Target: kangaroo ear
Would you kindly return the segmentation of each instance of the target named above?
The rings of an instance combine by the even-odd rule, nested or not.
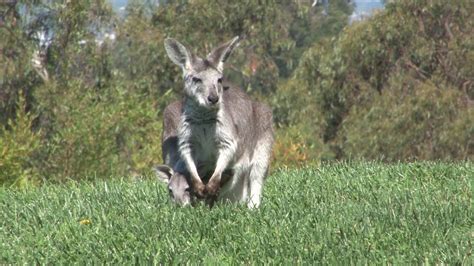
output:
[[[191,55],[184,45],[183,45],[174,39],[170,38],[166,38],[164,42],[165,49],[169,58],[176,64],[180,66],[184,70],[191,69]]]
[[[172,168],[167,165],[158,165],[154,167],[154,169],[156,174],[159,179],[160,180],[165,183],[168,184],[170,179],[174,172]]]
[[[237,36],[228,42],[223,44],[216,48],[207,56],[207,60],[209,61],[216,66],[219,71],[223,71],[223,65],[230,55],[235,47],[237,47],[238,44],[240,40],[239,36]]]

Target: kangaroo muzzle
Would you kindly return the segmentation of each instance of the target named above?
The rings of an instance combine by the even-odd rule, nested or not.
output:
[[[210,102],[208,103],[214,104],[218,103],[219,99],[219,95],[215,92],[211,93],[210,93],[207,98],[207,100]]]

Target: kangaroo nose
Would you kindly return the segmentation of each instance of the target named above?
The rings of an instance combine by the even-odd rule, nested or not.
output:
[[[210,103],[215,104],[219,101],[219,96],[215,95],[209,95],[207,98]]]

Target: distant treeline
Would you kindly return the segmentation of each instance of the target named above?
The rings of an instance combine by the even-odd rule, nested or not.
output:
[[[291,78],[279,87],[274,105],[277,121],[281,128],[290,128],[282,133],[287,141],[281,147],[288,147],[288,143],[296,145],[295,155],[283,150],[278,157],[298,158],[345,159],[361,158],[387,161],[424,160],[474,160],[474,40],[473,36],[474,6],[469,0],[452,2],[438,1],[399,1],[387,5],[385,10],[368,19],[345,28],[338,37],[316,43],[305,52]],[[293,139],[299,139],[300,143],[294,143]]]
[[[45,4],[26,0],[0,3],[0,184],[21,186],[40,183],[45,180],[58,181],[144,175],[155,164],[161,163],[161,113],[166,105],[181,95],[182,84],[180,72],[165,55],[163,40],[171,36],[197,49],[197,54],[206,55],[211,47],[236,35],[244,38],[228,65],[228,78],[250,93],[253,97],[267,102],[273,107],[277,134],[274,156],[274,166],[305,164],[322,160],[362,158],[390,161],[426,159],[435,160],[472,160],[474,155],[474,99],[473,80],[474,74],[473,5],[467,0],[450,3],[443,1],[399,1],[387,4],[385,10],[364,21],[347,25],[352,8],[345,0],[332,1],[327,13],[320,7],[298,1],[262,4],[257,1],[181,1],[163,4],[153,9],[133,1],[128,5],[124,17],[117,17],[107,1],[68,1],[62,4]]]

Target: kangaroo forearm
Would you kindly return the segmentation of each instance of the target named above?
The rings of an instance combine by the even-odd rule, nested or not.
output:
[[[204,197],[205,186],[199,176],[196,165],[191,155],[189,153],[185,155],[183,159],[184,159],[185,163],[191,177],[191,183],[195,194],[199,197]]]
[[[202,182],[201,178],[199,176],[196,165],[193,159],[189,156],[189,158],[184,158],[185,163],[188,170],[192,179],[198,181]]]
[[[232,146],[225,149],[223,149],[219,150],[219,155],[216,163],[216,167],[213,174],[211,178],[212,179],[216,178],[220,180],[220,178],[222,174],[228,166],[234,157],[235,151],[232,144]]]
[[[187,169],[188,170],[192,180],[202,182],[201,178],[199,176],[197,169],[197,167],[191,155],[191,151],[190,147],[187,143],[183,143],[185,144],[182,144],[179,150],[181,157],[182,157]]]

